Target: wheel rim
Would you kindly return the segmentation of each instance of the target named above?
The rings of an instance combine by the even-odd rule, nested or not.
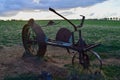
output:
[[[85,60],[84,63],[85,64],[80,64],[79,58],[79,54],[80,53],[76,52],[73,57],[72,59],[72,63],[73,67],[77,69],[77,71],[78,69],[80,73],[84,73],[91,74],[98,72],[102,71],[101,70],[101,63],[99,59],[98,58],[96,59],[95,60],[96,56],[92,54],[89,54],[92,52],[88,53],[90,52],[84,53],[89,57],[89,61]],[[94,58],[94,59],[93,60],[93,58]],[[85,67],[86,66],[88,67]]]
[[[35,32],[29,27],[31,26],[26,26],[26,28],[24,28],[22,37],[23,41],[23,45],[24,47],[27,52],[28,53],[33,55],[37,55],[39,49],[38,42],[37,41]]]
[[[30,54],[31,55],[35,55],[39,57],[44,57],[46,50],[47,46],[46,45],[45,39],[46,37],[43,31],[39,25],[35,23],[33,19],[30,19],[28,22],[28,24],[25,24],[22,31],[22,37],[23,45],[25,49],[26,53]]]

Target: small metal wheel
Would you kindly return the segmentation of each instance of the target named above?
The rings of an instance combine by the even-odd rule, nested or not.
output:
[[[70,43],[72,43],[72,33],[69,29],[65,28],[60,28],[57,33],[56,36],[56,41],[60,41]],[[70,52],[70,51],[67,47],[66,49],[69,54]]]
[[[23,45],[27,54],[31,55],[40,56],[38,57],[43,57],[46,51],[46,50],[45,35],[41,28],[40,29],[40,25],[39,27],[35,22],[34,24],[34,20],[33,19],[29,20],[28,24],[25,24],[22,31],[22,37]]]
[[[81,74],[82,73],[83,73],[87,74],[85,73],[89,74],[93,74],[99,72],[97,73],[101,72],[102,64],[102,62],[100,56],[95,52],[91,50],[92,51],[86,52],[82,55],[80,53],[76,52],[73,57],[72,59],[72,63],[73,67],[79,70]],[[83,57],[80,57],[81,56]]]
[[[72,33],[69,29],[65,28],[60,28],[57,33],[56,35],[56,39],[57,41],[70,42],[72,40],[70,40],[72,36]]]

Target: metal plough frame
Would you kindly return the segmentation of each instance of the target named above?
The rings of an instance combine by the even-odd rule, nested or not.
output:
[[[88,53],[88,52],[92,53],[96,57],[99,62],[98,61],[99,65],[99,69],[101,70],[102,66],[102,61],[99,55],[94,51],[92,49],[100,45],[99,43],[95,44],[87,44],[83,39],[81,35],[81,30],[78,30],[78,28],[82,27],[84,22],[85,16],[80,15],[82,16],[82,21],[80,25],[78,26],[75,25],[70,21],[55,11],[54,9],[50,8],[49,9],[49,10],[55,13],[60,16],[64,19],[66,20],[73,26],[74,30],[72,33],[69,29],[65,28],[62,28],[58,31],[56,35],[56,39],[54,40],[48,39],[45,34],[44,32],[38,24],[37,25],[33,19],[30,19],[27,24],[24,25],[22,32],[22,37],[23,45],[25,49],[25,52],[29,54],[41,57],[41,58],[44,57],[46,51],[47,45],[50,45],[60,47],[66,48],[69,53],[69,49],[71,49],[77,52],[73,55],[72,62],[72,63],[75,67],[76,63],[80,66],[81,65],[83,69],[86,69],[91,71],[90,69],[91,65],[90,61],[90,57]],[[74,39],[74,34],[75,36],[74,32],[78,32],[79,34],[79,39],[77,43],[76,43]]]

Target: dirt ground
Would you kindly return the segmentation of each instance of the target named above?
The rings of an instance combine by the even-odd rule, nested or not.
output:
[[[48,45],[48,49],[47,52],[45,56],[46,57],[46,61],[42,61],[35,57],[23,58],[22,59],[23,52],[24,54],[24,50],[23,46],[16,46],[8,47],[0,46],[0,80],[1,80],[5,77],[3,76],[10,76],[10,75],[12,76],[17,74],[28,73],[32,73],[30,72],[38,74],[42,71],[46,71],[52,73],[54,75],[58,76],[62,76],[62,77],[67,75],[67,72],[64,66],[65,64],[69,64],[71,63],[71,59],[72,59],[70,54],[64,49],[59,48],[55,47],[49,47]],[[115,61],[117,63],[115,64],[120,64],[120,63],[118,59],[111,58],[113,59],[107,59],[103,60],[103,65],[110,64],[114,64]]]
[[[54,75],[64,76],[68,73],[67,72],[64,67],[63,69],[64,64],[68,63],[69,64],[71,62],[69,54],[65,51],[67,50],[57,48],[53,47],[55,48],[52,48],[50,47],[45,56],[46,57],[46,61],[42,61],[35,57],[23,58],[22,58],[24,51],[23,47],[22,46],[18,46],[8,47],[1,46],[0,49],[0,80],[2,80],[4,76],[12,76],[17,74],[28,73],[32,73],[30,72],[38,74],[42,71],[46,71],[52,73]],[[67,56],[63,59],[62,58],[64,57],[61,57],[63,54]],[[69,60],[65,60],[66,57]],[[62,50],[62,54],[61,51]],[[60,74],[61,73],[63,74]]]

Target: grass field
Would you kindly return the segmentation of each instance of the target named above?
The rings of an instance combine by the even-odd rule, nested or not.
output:
[[[99,42],[101,43],[101,46],[95,49],[98,53],[99,52],[103,59],[114,58],[116,58],[120,60],[120,21],[116,21],[98,20],[86,20],[82,29],[82,33],[83,37],[84,38],[86,42],[90,43]],[[27,22],[25,21],[0,21],[0,46],[7,46],[22,45],[21,34],[23,25]],[[103,72],[108,76],[107,79],[110,80],[119,80],[120,78],[120,64],[115,65],[111,63],[111,65],[107,65],[103,66]],[[43,27],[42,28],[45,32],[48,37],[51,38],[55,39],[55,35],[58,29],[62,27],[66,27],[70,29],[72,32],[73,28],[70,24],[63,20],[60,20],[60,23],[56,25],[53,26]],[[40,25],[42,26],[48,23],[47,19],[46,21],[41,20],[43,21],[35,21]],[[77,20],[73,20],[71,21],[77,25],[79,25],[80,22]],[[59,20],[55,20],[55,22],[59,22]]]

